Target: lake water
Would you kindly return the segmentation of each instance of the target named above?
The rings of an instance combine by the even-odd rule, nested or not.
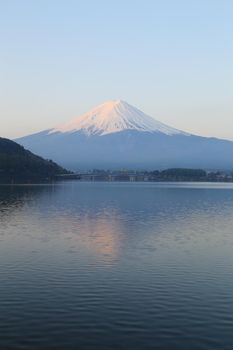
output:
[[[212,184],[90,183],[69,182],[46,186],[0,186],[0,349],[68,349],[132,350],[167,349],[233,349],[233,185]]]

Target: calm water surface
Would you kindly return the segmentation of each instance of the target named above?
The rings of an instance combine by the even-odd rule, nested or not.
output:
[[[0,186],[0,349],[67,349],[133,350],[166,349],[233,349],[233,185],[196,184],[89,183],[70,182],[51,186]]]

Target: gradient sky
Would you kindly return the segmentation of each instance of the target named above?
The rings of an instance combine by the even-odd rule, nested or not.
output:
[[[74,117],[109,99],[123,99],[159,120],[177,128],[197,134],[233,139],[233,0],[227,0],[70,0],[0,0],[0,136],[12,138],[49,128]]]

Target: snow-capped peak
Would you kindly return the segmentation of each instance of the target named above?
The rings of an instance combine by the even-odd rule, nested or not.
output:
[[[168,126],[143,113],[143,112],[121,100],[113,100],[104,103],[96,107],[90,111],[74,119],[51,130],[49,133],[61,132],[62,133],[81,131],[88,135],[104,135],[118,132],[126,130],[135,130],[145,132],[160,132],[167,135],[182,134],[188,134]]]

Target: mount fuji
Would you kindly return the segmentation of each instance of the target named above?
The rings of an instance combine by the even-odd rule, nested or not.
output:
[[[86,170],[95,168],[102,169],[117,169],[121,168],[136,169],[159,169],[173,167],[184,167],[214,169],[233,169],[233,142],[224,140],[193,135],[168,126],[154,119],[126,102],[119,100],[114,100],[103,103],[90,111],[68,122],[44,131],[17,139],[16,141],[31,151],[42,156],[53,160],[73,170]]]

